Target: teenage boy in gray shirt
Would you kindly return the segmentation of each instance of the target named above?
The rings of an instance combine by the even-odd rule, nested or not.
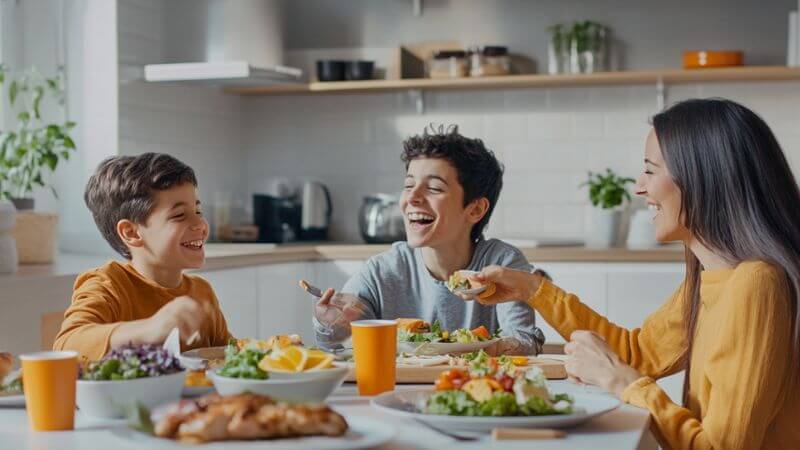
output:
[[[315,306],[314,322],[317,345],[329,349],[338,348],[350,334],[349,323],[354,320],[373,319],[419,318],[429,322],[438,320],[444,330],[484,326],[492,333],[501,330],[502,339],[489,351],[508,354],[538,354],[544,341],[543,333],[535,325],[534,311],[523,302],[511,302],[488,306],[462,300],[447,289],[446,281],[453,272],[464,269],[480,271],[485,266],[496,265],[525,270],[532,269],[520,250],[500,240],[483,238],[483,229],[487,224],[501,191],[503,169],[491,151],[487,150],[481,140],[464,137],[453,126],[424,132],[405,141],[402,159],[406,165],[406,177],[400,205],[405,221],[407,242],[395,242],[390,250],[370,258],[337,294],[329,288]]]

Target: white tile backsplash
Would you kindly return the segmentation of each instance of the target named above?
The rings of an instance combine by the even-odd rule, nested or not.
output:
[[[248,186],[265,177],[285,176],[317,179],[330,185],[335,192],[334,238],[359,240],[356,215],[363,195],[374,192],[399,193],[404,170],[400,158],[403,140],[432,124],[458,124],[462,134],[483,139],[505,165],[505,187],[488,229],[491,236],[526,237],[576,237],[583,231],[584,204],[588,203],[586,191],[578,187],[586,178],[586,171],[602,171],[609,167],[625,176],[636,178],[642,167],[644,142],[656,103],[655,86],[587,87],[473,92],[440,92],[426,94],[426,100],[435,102],[424,114],[417,114],[405,93],[315,97],[309,96],[242,98],[246,126],[243,132]],[[708,94],[732,98],[756,109],[774,129],[796,171],[800,164],[800,82],[669,86],[667,103]]]

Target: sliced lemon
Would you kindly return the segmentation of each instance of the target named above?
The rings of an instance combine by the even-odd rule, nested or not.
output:
[[[283,358],[272,359],[268,354],[262,358],[258,365],[260,369],[266,372],[295,372],[295,369],[291,362]]]
[[[526,356],[512,356],[511,359],[512,363],[518,366],[523,366],[528,364],[528,357]]]
[[[324,369],[331,367],[332,363],[334,359],[334,355],[324,352],[320,350],[308,350],[308,358],[306,362],[304,370],[309,371],[319,370]]]

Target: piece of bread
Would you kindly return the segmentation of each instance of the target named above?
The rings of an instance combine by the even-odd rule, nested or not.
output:
[[[430,331],[430,324],[421,319],[411,318],[401,318],[397,319],[398,330],[407,332],[412,333],[424,333]]]
[[[7,375],[12,369],[14,356],[10,353],[4,352],[0,352],[0,382],[2,382]]]

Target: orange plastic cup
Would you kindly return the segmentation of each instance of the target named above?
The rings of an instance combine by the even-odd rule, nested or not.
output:
[[[393,320],[360,320],[351,323],[353,350],[354,355],[357,387],[360,395],[375,395],[385,392],[394,390],[396,376],[397,322]]]
[[[26,407],[31,428],[35,431],[73,430],[74,426],[74,417],[76,405],[76,385],[78,370],[78,353],[73,351],[48,351],[24,354],[19,357],[22,363],[23,386],[26,402]]]

